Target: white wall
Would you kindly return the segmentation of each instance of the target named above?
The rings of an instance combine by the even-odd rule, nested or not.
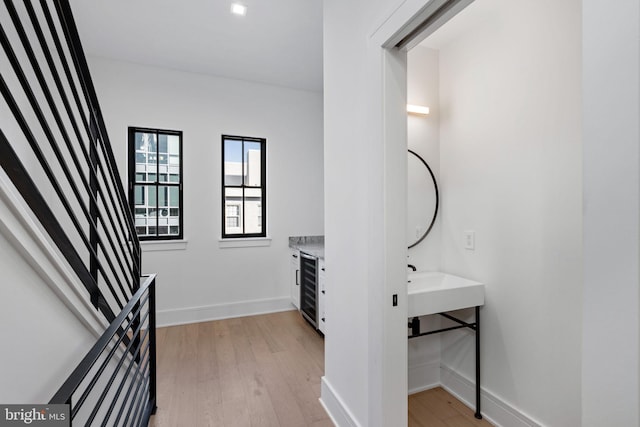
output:
[[[187,244],[145,244],[143,251],[143,271],[158,273],[158,324],[182,323],[289,308],[288,265],[288,237],[292,235],[323,235],[323,188],[322,95],[317,93],[143,66],[97,58],[88,59],[119,168],[124,181],[127,167],[126,140],[128,126],[152,127],[183,131],[184,175],[184,236]],[[267,138],[267,235],[272,238],[270,247],[219,248],[221,218],[221,134]]]
[[[407,53],[407,100],[409,104],[428,106],[431,110],[428,116],[407,115],[408,133],[408,147],[417,153],[428,163],[440,186],[439,78],[439,51],[421,46],[417,46]],[[423,390],[440,383],[440,335],[433,335],[410,340],[408,344],[408,387],[410,393]],[[419,244],[408,250],[408,262],[416,266],[419,271],[439,271],[441,267],[441,219],[443,214],[441,206],[434,225],[428,236]],[[440,325],[439,316],[421,317],[421,323],[423,331],[437,329]]]
[[[333,290],[327,293],[327,317],[325,347],[325,374],[322,384],[322,400],[337,424],[374,427],[406,425],[407,418],[406,257],[406,158],[406,56],[401,52],[384,52],[381,46],[391,36],[380,28],[390,22],[385,19],[396,12],[399,1],[386,0],[345,2],[326,0],[324,6],[325,171],[325,250],[328,282]],[[398,295],[398,306],[392,307],[393,294]],[[417,2],[411,2],[412,13],[417,10]],[[348,184],[354,191],[344,191]]]
[[[417,46],[407,54],[407,100],[409,104],[420,105],[430,107],[429,116],[407,115],[408,130],[408,148],[419,154],[430,166],[439,184],[440,178],[440,159],[439,100],[439,72],[438,51],[421,46]],[[433,228],[427,237],[419,244],[409,250],[409,262],[415,265],[419,270],[434,271],[440,268],[441,258],[440,254],[441,228],[441,218],[442,212],[439,212]]]
[[[32,263],[35,258],[19,253],[29,247],[29,254],[35,256],[35,244],[25,234],[4,198],[0,203],[0,270],[2,274],[2,288],[0,296],[0,334],[3,343],[0,355],[0,401],[4,403],[47,403],[91,347],[97,338],[93,331],[77,318],[47,284],[51,277],[60,275],[50,265],[48,269],[42,264]],[[40,262],[46,258],[40,255]],[[19,243],[15,237],[21,236]]]
[[[325,225],[325,253],[327,281],[332,291],[326,294],[325,373],[323,380],[322,400],[339,425],[368,426],[369,396],[369,360],[368,337],[369,333],[368,250],[370,244],[369,225],[370,197],[367,166],[372,147],[367,147],[365,103],[357,98],[367,96],[362,81],[367,75],[358,68],[366,61],[366,48],[363,41],[354,40],[354,33],[360,34],[365,31],[350,31],[351,26],[361,28],[362,24],[358,18],[359,11],[354,4],[330,0],[324,2],[324,90]],[[340,424],[340,410],[331,407],[343,408],[348,424]],[[351,191],[345,191],[345,184],[349,185]],[[376,281],[369,286],[379,286]],[[379,165],[370,165],[378,170]]]
[[[582,382],[582,426],[589,427],[608,425],[640,426],[639,343],[640,328],[639,239],[640,199],[639,185],[640,175],[639,126],[640,108],[640,6],[637,1],[617,1],[614,7],[606,2],[583,0],[583,101],[584,181],[584,290]]]
[[[440,164],[443,199],[442,234],[442,270],[486,283],[486,303],[482,310],[483,386],[489,393],[544,425],[555,426],[581,426],[582,212],[581,79],[581,5],[579,0],[522,2],[503,0],[484,0],[469,7],[491,7],[492,17],[472,31],[440,49]],[[474,378],[474,356],[472,335],[461,332],[442,336],[442,364],[468,378]],[[476,251],[464,250],[464,230],[475,230]]]

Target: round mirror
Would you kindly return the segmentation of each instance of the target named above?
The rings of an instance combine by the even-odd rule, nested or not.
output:
[[[431,169],[424,159],[412,150],[408,150],[408,212],[407,235],[408,248],[412,248],[422,241],[429,233],[433,227],[437,215],[439,204],[439,193],[435,177]]]

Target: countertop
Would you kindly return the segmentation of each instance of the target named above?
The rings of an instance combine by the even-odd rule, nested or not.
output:
[[[324,236],[293,236],[289,238],[289,247],[293,249],[297,249],[308,254],[315,256],[319,258],[324,259]]]

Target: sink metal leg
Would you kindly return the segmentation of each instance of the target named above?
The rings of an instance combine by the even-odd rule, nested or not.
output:
[[[475,328],[476,350],[476,407],[475,418],[482,419],[481,410],[481,398],[480,393],[481,389],[480,376],[480,307],[476,305],[475,310]]]
[[[475,383],[476,405],[475,418],[482,419],[481,408],[481,384],[480,367],[481,363],[480,354],[480,306],[475,306],[475,323],[469,323],[456,318],[446,313],[437,313],[440,315],[454,322],[458,323],[458,326],[454,326],[425,332],[420,332],[420,321],[419,317],[415,317],[408,322],[408,327],[411,328],[412,332],[408,337],[410,339],[443,332],[455,330],[463,328],[467,328],[475,331],[475,356],[476,362],[475,371]]]

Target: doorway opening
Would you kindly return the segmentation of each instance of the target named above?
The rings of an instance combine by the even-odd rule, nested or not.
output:
[[[438,180],[440,155],[439,146],[439,121],[440,117],[438,43],[455,36],[448,30],[463,10],[467,11],[473,0],[433,0],[424,3],[420,9],[412,12],[400,9],[393,14],[397,17],[405,13],[406,19],[391,19],[387,22],[405,22],[395,28],[383,28],[380,34],[392,34],[380,44],[383,49],[383,84],[385,136],[385,168],[403,172],[404,182],[389,180],[386,184],[387,188],[402,188],[406,207],[408,185],[407,180],[408,168],[407,149],[417,153],[426,160]],[[399,332],[390,327],[385,347],[391,348],[402,343],[407,349],[405,365],[400,359],[398,351],[388,358],[400,362],[384,372],[393,372],[385,375],[407,375],[406,389],[412,394],[433,388],[441,383],[440,350],[440,339],[438,335],[433,335],[408,342],[407,337],[396,336]],[[420,234],[426,226],[430,229],[429,236],[406,252],[397,252],[407,256],[411,266],[423,271],[442,271],[440,242],[441,238],[440,222],[436,220],[434,224],[411,224],[405,219],[408,233],[401,235],[405,249],[410,236]],[[406,111],[399,111],[399,106],[407,104],[417,105],[429,111],[428,115],[407,115]],[[423,324],[428,331],[441,328],[439,316],[427,316]],[[460,396],[469,406],[476,407],[476,395]],[[389,252],[400,246],[400,242],[390,239],[384,243]],[[400,254],[392,263],[404,269],[407,260]],[[388,273],[386,286],[391,287],[398,280],[392,273]],[[398,314],[389,311],[387,325],[394,325]],[[398,393],[402,386],[389,378],[389,383],[397,387]],[[480,409],[474,408],[476,417],[480,419]],[[404,404],[398,401],[394,406],[398,410]],[[411,404],[420,405],[417,398]],[[471,323],[464,313],[463,320]],[[471,349],[476,340],[470,339]],[[398,144],[398,140],[404,140],[406,144]],[[411,217],[406,208],[405,215]]]

